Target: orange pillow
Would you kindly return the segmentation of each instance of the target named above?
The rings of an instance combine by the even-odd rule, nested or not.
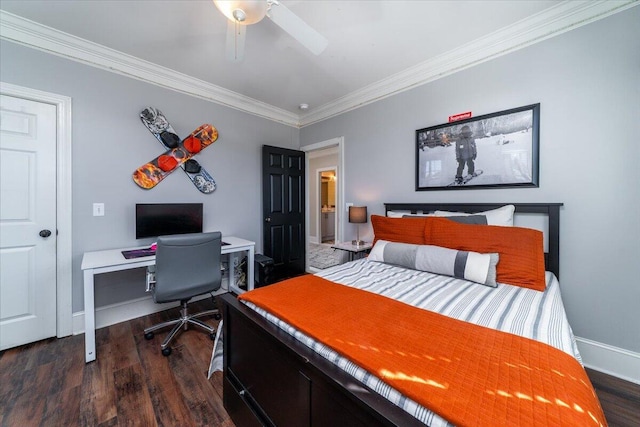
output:
[[[429,218],[424,217],[395,218],[376,215],[370,215],[374,233],[374,238],[373,245],[379,239],[393,242],[417,244],[425,244],[425,238],[428,234],[426,229]]]
[[[426,244],[441,246],[453,249],[471,251],[483,253],[499,253],[499,261],[497,265],[497,281],[503,283],[544,291],[546,286],[545,277],[545,267],[543,241],[543,235],[540,231],[526,228],[461,224],[442,218],[431,218],[428,224],[430,229],[425,235]]]

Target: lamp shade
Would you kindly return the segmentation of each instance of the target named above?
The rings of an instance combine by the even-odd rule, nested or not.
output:
[[[354,206],[349,206],[349,223],[367,223],[367,206],[358,207]]]

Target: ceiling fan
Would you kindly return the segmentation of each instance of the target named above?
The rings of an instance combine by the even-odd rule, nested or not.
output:
[[[322,54],[329,41],[287,8],[279,0],[213,0],[215,5],[228,19],[226,53],[227,59],[234,62],[242,60],[244,53],[246,27],[259,22],[266,16],[300,43],[316,55]]]

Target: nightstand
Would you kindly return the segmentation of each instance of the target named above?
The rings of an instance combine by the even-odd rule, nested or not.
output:
[[[354,259],[358,259],[362,258],[369,253],[372,247],[372,243],[365,243],[360,245],[356,245],[350,242],[340,243],[330,246],[334,249],[345,251],[349,253],[349,261],[353,261]]]

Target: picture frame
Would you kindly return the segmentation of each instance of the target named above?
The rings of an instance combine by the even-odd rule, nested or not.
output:
[[[540,104],[538,103],[416,130],[416,176],[415,191],[477,189],[515,187],[539,187],[539,142]]]

